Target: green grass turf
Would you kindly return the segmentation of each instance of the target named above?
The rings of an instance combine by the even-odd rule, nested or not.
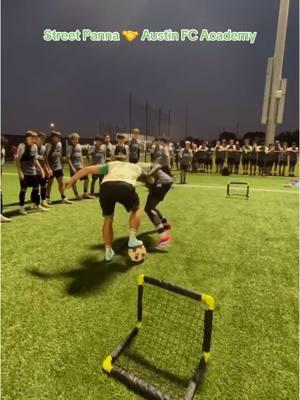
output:
[[[187,186],[176,186],[167,196],[160,208],[169,218],[173,225],[173,241],[166,254],[148,254],[143,265],[129,266],[126,260],[127,213],[120,207],[116,211],[115,232],[117,255],[113,263],[103,264],[103,248],[101,238],[102,219],[97,200],[87,200],[68,205],[57,204],[47,215],[39,213],[13,217],[13,222],[2,226],[2,399],[62,399],[103,399],[126,400],[135,399],[136,395],[101,371],[101,361],[129,332],[135,323],[137,276],[142,273],[212,295],[216,298],[211,359],[203,386],[198,391],[196,399],[232,400],[275,399],[296,400],[298,396],[298,298],[297,239],[298,199],[296,188],[288,189],[282,187],[289,178],[238,177],[250,183],[250,200],[225,198],[225,188],[228,178],[219,176],[189,175]],[[17,175],[3,175],[4,203],[15,204],[18,198],[18,186]],[[147,242],[156,235],[146,233],[153,229],[145,215],[139,231]],[[4,208],[9,215],[14,214],[18,206],[12,205]],[[139,188],[142,205],[145,201],[146,189]],[[4,173],[15,173],[14,166],[6,165]],[[58,198],[57,186],[54,182],[53,199]],[[182,338],[189,331],[182,330]]]

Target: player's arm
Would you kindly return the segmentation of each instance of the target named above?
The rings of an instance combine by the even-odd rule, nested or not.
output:
[[[38,160],[36,158],[35,162],[35,166],[37,170],[38,169],[40,173],[40,174],[42,177],[43,178],[45,177],[45,173]]]
[[[98,175],[96,174],[106,175],[108,171],[108,167],[106,163],[101,165],[93,165],[85,167],[76,172],[71,178],[65,185],[66,189],[70,188],[77,180],[82,178],[90,174],[93,174]]]
[[[72,172],[74,172],[75,174],[76,170],[73,165],[71,160],[71,156],[72,150],[70,146],[67,149],[66,154],[67,160]]]
[[[21,158],[24,153],[25,149],[25,147],[22,143],[18,146],[17,153],[15,159],[17,169],[20,180],[22,180],[24,179],[24,175],[21,168],[21,161],[20,163]]]

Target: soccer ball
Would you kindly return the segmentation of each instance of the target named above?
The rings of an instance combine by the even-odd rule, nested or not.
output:
[[[144,246],[143,245],[136,248],[129,248],[128,251],[128,255],[131,261],[137,263],[142,262],[144,259],[147,253],[147,252]]]

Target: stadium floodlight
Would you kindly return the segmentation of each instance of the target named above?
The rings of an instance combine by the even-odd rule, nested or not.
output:
[[[139,275],[138,282],[137,320],[136,325],[130,333],[102,363],[103,370],[126,385],[130,389],[147,398],[159,400],[168,400],[177,399],[192,400],[198,385],[202,380],[206,365],[210,355],[214,300],[210,295],[198,293],[179,286],[144,275]]]
[[[249,185],[247,182],[235,181],[230,181],[227,185],[227,197],[229,197],[233,195],[238,196],[246,197],[246,199],[249,199],[249,189],[250,191]],[[241,186],[245,188],[246,186],[246,192],[243,191],[242,193],[235,191],[230,191],[231,187],[237,185],[236,187],[237,187]]]
[[[267,145],[274,142],[276,130],[276,125],[283,123],[283,117],[287,84],[287,79],[282,79],[282,72],[284,56],[289,9],[289,0],[280,0],[280,6],[277,30],[274,55],[273,57],[268,58],[264,96],[262,114],[261,123],[267,125],[266,130],[266,134],[265,141]]]
[[[50,125],[51,128],[54,128],[55,127],[55,123],[53,122],[51,122]]]

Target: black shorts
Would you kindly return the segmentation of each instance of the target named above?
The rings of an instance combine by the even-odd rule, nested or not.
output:
[[[236,163],[236,160],[233,158],[228,158],[228,162],[227,160],[228,165],[232,165]]]
[[[48,181],[48,177],[42,178],[42,176],[40,175],[38,175],[38,184],[41,186],[46,186]]]
[[[212,159],[206,159],[205,161],[205,165],[210,166],[212,166]]]
[[[295,160],[290,160],[289,164],[291,168],[292,167],[296,167],[295,166],[297,163],[297,161]]]
[[[250,159],[248,158],[242,158],[242,165],[248,165],[250,161]]]
[[[220,158],[216,158],[215,163],[217,164],[215,165],[220,165],[224,163],[224,159]]]
[[[100,191],[100,196],[99,198],[102,211],[104,216],[110,216],[114,214],[115,207],[116,203],[122,204],[128,212],[137,210],[139,207],[139,198],[136,192],[134,187],[130,184],[126,182],[118,181],[113,182],[106,182],[101,184]]]
[[[190,166],[184,165],[180,165],[180,170],[185,171],[187,171],[189,167]]]
[[[162,201],[170,189],[172,185],[173,184],[156,184],[150,189],[149,193],[148,198],[153,198],[159,200],[157,201]]]
[[[104,177],[104,175],[97,174],[93,174],[92,176],[92,180],[95,181],[98,179],[100,180],[100,184],[101,183]]]
[[[257,161],[256,159],[250,159],[250,165],[252,166],[256,165]]]
[[[64,176],[63,169],[61,169],[53,171],[53,175],[49,178],[51,179],[57,178],[55,179],[57,179]]]
[[[287,161],[285,160],[280,160],[279,163],[280,166],[286,166],[287,165]]]
[[[70,175],[71,177],[75,175],[75,173],[76,173],[82,169],[83,168],[80,168],[75,171],[77,172],[73,172],[70,168]],[[79,179],[81,180],[79,181],[86,180],[88,179],[88,176],[85,176]]]
[[[21,182],[20,183],[21,189],[25,189],[28,187],[38,188],[39,184],[39,179],[37,175],[24,175],[24,179],[19,181]]]

